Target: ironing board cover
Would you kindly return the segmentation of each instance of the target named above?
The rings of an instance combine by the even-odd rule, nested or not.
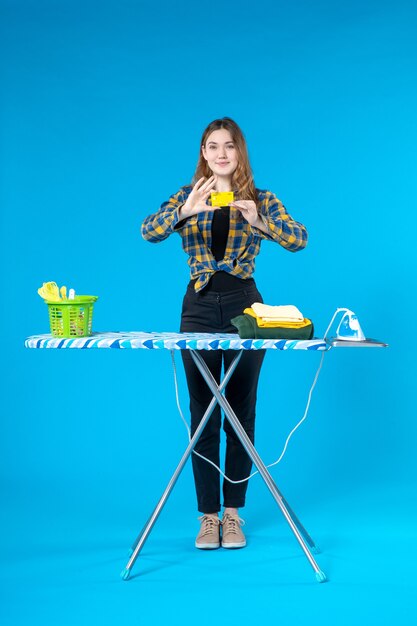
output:
[[[200,350],[204,349],[213,350],[253,350],[266,349],[289,350],[306,350],[323,351],[328,350],[332,347],[322,339],[300,340],[270,339],[241,339],[238,334],[230,333],[206,333],[142,332],[98,332],[89,337],[77,338],[57,338],[49,334],[37,335],[26,338],[25,347],[30,348],[73,348],[86,349],[101,348],[124,349],[161,349],[178,350],[185,349]]]

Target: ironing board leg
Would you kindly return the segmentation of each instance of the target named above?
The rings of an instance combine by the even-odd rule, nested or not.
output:
[[[282,500],[282,502],[286,508],[290,516],[312,551],[316,554],[320,552],[320,551],[317,545],[309,534],[305,528],[301,523],[296,515],[276,485],[275,486]]]
[[[275,484],[278,493],[282,501],[293,521],[309,546],[314,553],[318,553],[319,551],[318,547],[314,541],[300,521],[286,500],[281,492]]]
[[[127,564],[120,574],[123,580],[128,580],[131,570],[156,521],[164,506],[184,466],[187,460],[195,446],[213,410],[217,403],[217,399],[213,397],[200,423],[188,445],[174,473],[153,512],[132,546],[133,551]],[[217,387],[219,393],[221,394],[233,373],[244,351],[240,350],[237,353],[224,376],[219,387]]]
[[[323,582],[327,579],[324,573],[317,564],[297,525],[292,518],[287,508],[279,491],[266,467],[236,416],[227,400],[222,394],[211,372],[202,357],[196,351],[191,350],[192,357],[207,384],[220,405],[246,451],[249,455],[281,510],[309,562],[316,574],[316,578],[319,582]]]

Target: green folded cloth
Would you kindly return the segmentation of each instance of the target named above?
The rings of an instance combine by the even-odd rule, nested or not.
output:
[[[314,334],[314,326],[312,322],[304,327],[300,328],[290,328],[278,327],[270,328],[258,326],[255,318],[248,314],[243,314],[231,319],[231,323],[237,328],[240,338],[245,339],[254,339],[258,338],[263,339],[296,339],[305,340],[312,339]]]

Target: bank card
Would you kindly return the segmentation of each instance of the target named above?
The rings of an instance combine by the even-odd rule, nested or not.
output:
[[[234,192],[211,192],[211,205],[220,207],[222,206],[226,206],[230,203],[234,201]]]

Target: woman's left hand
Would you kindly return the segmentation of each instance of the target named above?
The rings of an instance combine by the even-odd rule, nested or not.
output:
[[[243,201],[239,201],[231,202],[229,206],[233,206],[238,209],[249,224],[253,226],[258,221],[259,217],[257,209],[255,202],[251,200],[247,201]]]

